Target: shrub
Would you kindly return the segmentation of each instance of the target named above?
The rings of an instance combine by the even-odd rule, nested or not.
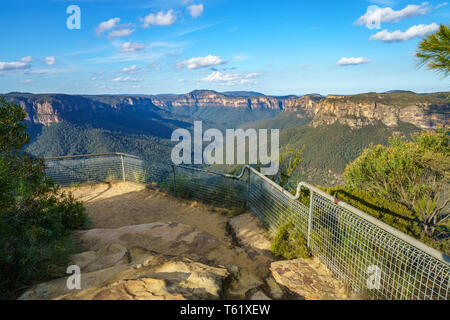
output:
[[[311,257],[311,253],[307,247],[307,244],[305,239],[297,229],[290,223],[286,223],[279,228],[273,242],[272,247],[272,251],[276,256],[280,256],[286,259],[307,258]]]
[[[445,241],[438,241],[431,238],[424,233],[420,226],[420,222],[414,213],[405,206],[399,203],[383,198],[378,197],[374,194],[368,191],[362,190],[355,190],[342,186],[336,186],[338,187],[326,188],[321,187],[325,192],[349,204],[399,230],[426,243],[431,246],[448,254],[450,253],[449,244]],[[448,239],[448,232],[445,227],[441,227],[437,230],[446,234]]]
[[[360,157],[347,166],[343,175],[346,186],[353,190],[360,189],[368,191],[380,197],[403,204],[418,218],[425,233],[430,237],[434,236],[437,227],[443,224],[450,216],[448,209],[450,202],[445,192],[450,182],[450,151],[448,135],[448,128],[441,128],[432,132],[423,131],[413,136],[413,141],[409,141],[396,137],[389,138],[390,146],[373,145],[364,151]]]
[[[71,196],[63,193],[45,176],[44,163],[42,159],[38,159],[22,151],[24,144],[29,140],[25,132],[26,127],[22,122],[25,116],[23,110],[18,106],[0,99],[0,220],[0,299],[14,298],[26,287],[38,281],[43,281],[63,274],[70,256],[77,249],[72,245],[70,236],[74,229],[85,228],[88,224],[88,217],[82,205]]]

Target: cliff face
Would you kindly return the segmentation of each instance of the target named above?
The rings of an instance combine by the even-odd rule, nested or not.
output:
[[[161,108],[168,107],[224,107],[237,108],[260,109],[283,110],[288,104],[294,102],[296,97],[282,97],[260,96],[235,96],[222,94],[214,91],[205,90],[201,90],[178,96],[162,97],[151,97],[152,103]]]
[[[310,116],[314,115],[322,99],[322,97],[318,95],[306,95],[293,100],[289,100],[286,104],[286,108],[285,106],[284,111],[289,112],[294,112],[303,111]]]
[[[47,125],[60,122],[67,117],[94,117],[99,114],[111,112],[147,110],[151,112],[164,110],[169,111],[181,107],[204,108],[220,107],[233,108],[243,108],[251,110],[261,109],[283,111],[295,111],[313,118],[311,125],[315,127],[321,125],[328,125],[338,122],[354,128],[358,128],[381,121],[388,127],[395,127],[401,122],[409,123],[423,129],[428,129],[441,125],[450,124],[450,93],[439,93],[422,95],[411,92],[376,94],[372,93],[350,96],[330,95],[325,98],[319,95],[312,94],[299,97],[293,96],[277,97],[258,94],[248,95],[224,94],[209,90],[199,90],[181,95],[149,96],[84,96],[55,94],[51,95],[13,94],[6,95],[7,100],[20,104],[27,113],[27,120],[33,123]]]
[[[282,111],[288,104],[292,104],[297,97],[292,96],[284,97],[276,97],[260,95],[246,96],[238,96],[222,94],[214,91],[201,90],[181,95],[153,96],[86,96],[51,94],[39,94],[35,95],[31,94],[13,93],[6,95],[7,100],[15,103],[21,105],[27,114],[26,120],[36,124],[48,125],[60,122],[68,116],[72,117],[77,114],[80,116],[93,116],[102,112],[129,111],[135,111],[139,110],[154,111],[168,110],[180,107],[213,107],[244,108],[252,110],[258,109],[277,110]]]
[[[317,100],[313,100],[309,97],[302,97],[296,100],[290,108],[292,110],[302,109],[314,115],[311,125],[315,127],[322,125],[329,125],[336,122],[347,125],[353,128],[360,128],[380,121],[389,127],[396,127],[401,122],[410,123],[422,129],[429,129],[441,125],[450,124],[450,100],[444,95],[440,96],[430,95],[420,95],[413,93],[379,94],[371,93],[371,94],[351,96],[330,95],[323,99]]]

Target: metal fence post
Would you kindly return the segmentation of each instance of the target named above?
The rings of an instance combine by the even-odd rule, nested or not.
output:
[[[247,188],[247,203],[246,201],[247,206],[247,210],[250,211],[249,203],[250,201],[250,186],[251,180],[250,182],[251,176],[251,172],[252,171],[248,170]]]
[[[125,174],[124,164],[123,155],[121,155],[121,159],[122,173],[122,180],[125,181],[126,181]]]
[[[308,218],[308,222],[307,239],[307,247],[310,248],[311,248],[310,243],[310,237],[312,225],[313,211],[313,199],[314,191],[310,189],[310,201]]]
[[[173,176],[173,191],[175,195],[176,193],[176,179],[175,174],[176,176],[175,171],[175,167],[172,163],[171,168],[172,166]]]

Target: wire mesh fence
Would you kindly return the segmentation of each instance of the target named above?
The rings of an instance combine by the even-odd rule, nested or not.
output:
[[[174,165],[141,159],[130,155],[114,153],[115,154],[58,157],[46,159],[46,174],[62,186],[120,180],[150,184],[180,197],[193,199],[210,204],[235,208],[247,208],[257,216],[270,229],[275,230],[286,223],[292,223],[308,241],[308,245],[313,253],[339,278],[364,297],[375,299],[431,299],[449,300],[450,267],[447,256],[379,221],[305,183],[299,184],[295,197],[253,168],[245,167],[238,176],[191,167]],[[310,196],[308,206],[299,201],[301,186],[309,190]]]
[[[310,247],[314,255],[320,258],[329,269],[351,286],[353,290],[358,292],[365,296],[376,299],[447,299],[448,295],[450,274],[448,265],[425,253],[401,239],[361,218],[352,212],[332,202],[328,199],[314,192],[312,207],[313,212],[310,233]]]

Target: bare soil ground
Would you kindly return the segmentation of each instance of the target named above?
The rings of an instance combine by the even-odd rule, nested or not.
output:
[[[148,189],[145,185],[128,182],[107,183],[67,188],[75,197],[83,202],[92,221],[92,228],[117,228],[130,225],[135,225],[156,222],[176,222],[193,226],[197,229],[211,234],[224,241],[228,240],[225,228],[226,223],[229,218],[230,212],[225,209],[219,209],[196,202],[177,198],[156,190]]]

